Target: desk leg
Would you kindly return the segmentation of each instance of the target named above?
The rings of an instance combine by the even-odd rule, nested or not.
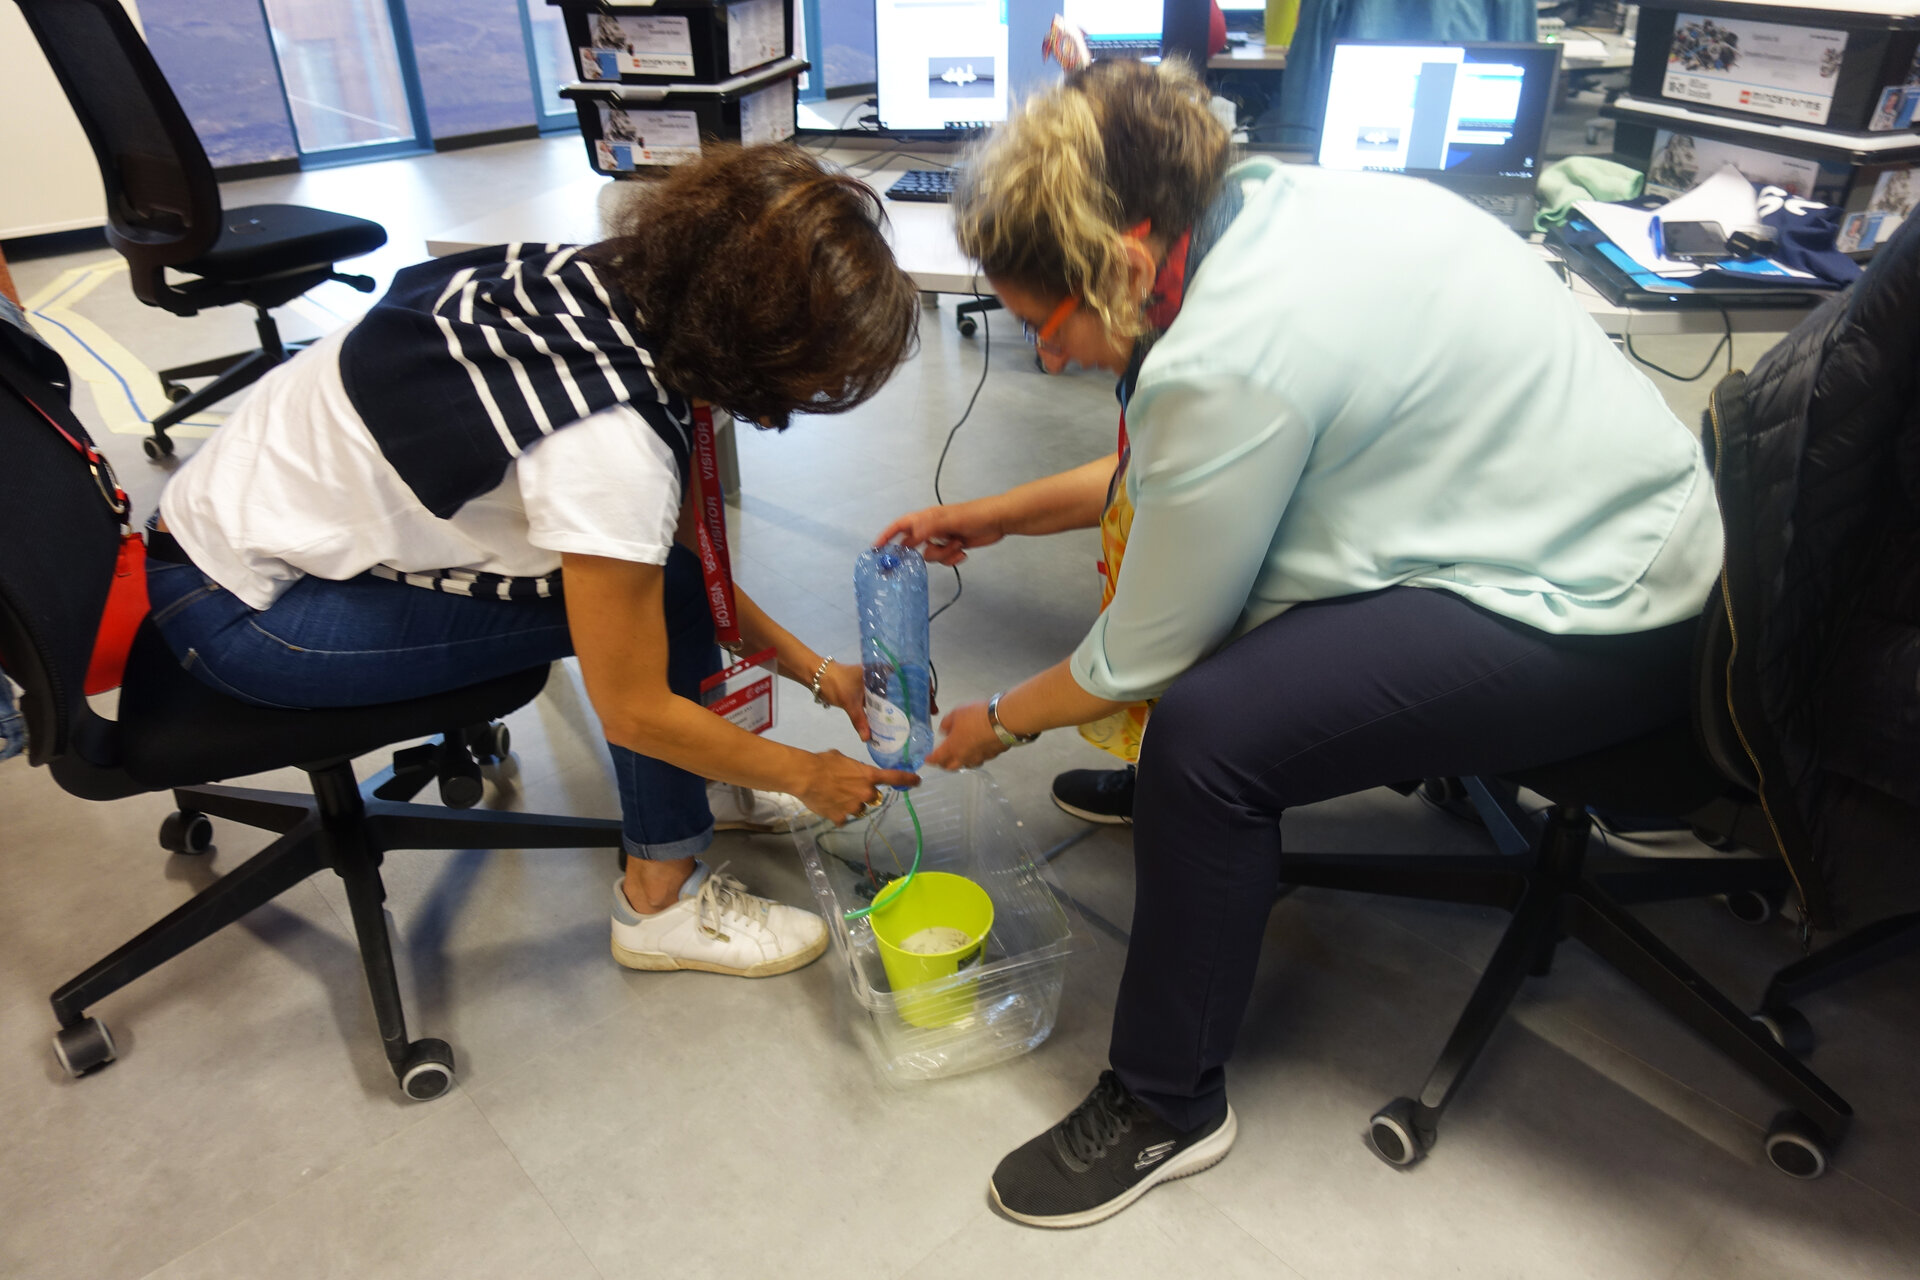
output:
[[[930,310],[937,310],[939,303],[939,293],[930,291],[922,291],[920,297],[922,308]]]

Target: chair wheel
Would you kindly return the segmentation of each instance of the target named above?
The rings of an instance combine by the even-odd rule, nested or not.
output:
[[[1801,1113],[1786,1110],[1776,1117],[1765,1139],[1765,1150],[1769,1160],[1777,1169],[1791,1177],[1806,1180],[1817,1178],[1826,1172],[1831,1159],[1827,1142],[1818,1129]]]
[[[176,382],[163,382],[162,386],[163,392],[171,403],[179,403],[188,397],[192,390],[183,384]]]
[[[455,1078],[454,1060],[449,1044],[436,1038],[424,1038],[411,1043],[406,1059],[395,1071],[401,1087],[407,1096],[416,1100],[430,1100],[447,1093]]]
[[[175,449],[174,442],[167,436],[151,435],[142,440],[142,450],[150,460],[159,461],[174,455]]]
[[[468,809],[477,805],[484,795],[484,781],[479,763],[470,759],[450,762],[439,778],[439,793],[445,807],[456,809]]]
[[[112,1038],[105,1025],[96,1018],[89,1017],[57,1032],[54,1038],[54,1051],[62,1067],[70,1077],[78,1078],[115,1060],[116,1052]]]
[[[977,322],[970,316],[960,316],[955,323],[959,333],[964,337],[974,337],[978,328]]]
[[[509,756],[511,749],[511,732],[508,726],[501,722],[495,721],[469,731],[467,740],[470,751],[479,762],[484,765],[501,763]]]
[[[1803,1058],[1809,1056],[1815,1047],[1816,1037],[1810,1022],[1796,1009],[1788,1004],[1764,1009],[1752,1015],[1752,1019],[1766,1029],[1776,1042],[1796,1056]]]
[[[1741,922],[1753,925],[1762,925],[1773,919],[1778,911],[1782,901],[1779,896],[1762,891],[1749,889],[1726,894],[1722,900],[1730,915]]]
[[[190,810],[176,810],[162,821],[158,838],[161,847],[175,854],[197,856],[207,854],[213,847],[213,826],[206,814]]]
[[[1401,1097],[1390,1102],[1370,1118],[1367,1139],[1369,1148],[1386,1163],[1403,1168],[1411,1166],[1423,1158],[1432,1145],[1432,1136],[1423,1136],[1414,1118],[1415,1104],[1412,1099]]]

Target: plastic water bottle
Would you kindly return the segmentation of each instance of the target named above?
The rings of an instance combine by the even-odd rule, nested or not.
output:
[[[918,552],[901,544],[864,550],[855,564],[855,587],[861,639],[866,714],[871,732],[868,750],[879,767],[917,770],[933,746],[934,736],[930,718],[930,651],[928,582],[925,562]]]

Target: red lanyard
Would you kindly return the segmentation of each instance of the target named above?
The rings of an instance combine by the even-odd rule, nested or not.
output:
[[[700,509],[697,527],[699,554],[709,605],[713,616],[716,638],[722,646],[737,652],[741,644],[725,522],[724,501],[715,446],[712,410],[707,406],[694,406],[693,414],[696,477],[700,487]]]

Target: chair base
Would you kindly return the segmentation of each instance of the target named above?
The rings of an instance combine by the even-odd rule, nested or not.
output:
[[[955,311],[957,331],[963,336],[972,337],[977,332],[978,324],[974,317],[982,313],[1004,309],[1004,304],[996,297],[984,297],[958,304]]]
[[[168,432],[171,427],[253,384],[264,374],[310,344],[312,340],[284,343],[268,307],[255,305],[255,327],[261,345],[253,351],[209,359],[159,371],[157,375],[163,390],[174,403],[150,421],[150,435],[142,444],[148,457],[156,461],[172,455],[176,448]],[[213,380],[199,390],[188,391],[183,380],[211,376]]]
[[[1500,822],[1526,823],[1540,829],[1529,854],[1451,857],[1290,854],[1283,856],[1280,878],[1287,883],[1504,908],[1513,914],[1504,935],[1417,1097],[1397,1098],[1372,1116],[1368,1141],[1379,1157],[1400,1167],[1414,1164],[1436,1143],[1442,1116],[1528,976],[1546,975],[1562,939],[1577,939],[1788,1104],[1767,1133],[1765,1153],[1780,1170],[1801,1178],[1824,1172],[1853,1115],[1849,1105],[1760,1025],[1704,979],[1624,909],[1624,905],[1770,887],[1783,873],[1780,863],[1766,858],[1637,858],[1589,855],[1590,820],[1583,806],[1556,805],[1543,825],[1519,813],[1510,795],[1473,779],[1476,804]]]
[[[1813,1051],[1815,1037],[1813,1027],[1794,1006],[1794,1002],[1854,976],[1920,950],[1920,911],[1891,917],[1861,928],[1778,972],[1771,981],[1753,1017],[1790,1051],[1803,1056]]]
[[[180,788],[173,792],[180,811],[230,819],[277,833],[279,838],[145,931],[62,986],[50,998],[61,1032],[55,1048],[75,1076],[113,1060],[112,1038],[85,1010],[323,869],[332,870],[343,882],[384,1051],[398,1083],[411,1098],[426,1099],[445,1092],[455,1076],[452,1052],[443,1040],[409,1040],[384,911],[385,889],[379,870],[385,854],[395,850],[619,847],[620,822],[501,812],[468,813],[378,798],[357,783],[349,761],[334,761],[305,767],[312,781],[313,795],[210,785]]]

